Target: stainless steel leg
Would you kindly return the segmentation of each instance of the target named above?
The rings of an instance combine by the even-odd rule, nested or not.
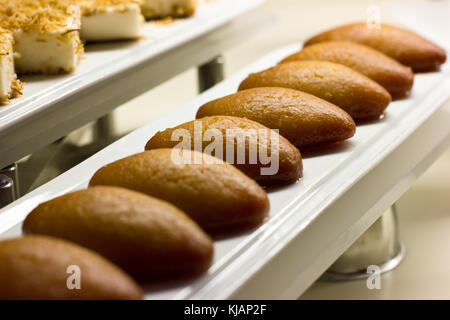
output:
[[[111,112],[96,120],[95,124],[93,128],[94,132],[94,141],[104,139],[108,139],[114,135],[115,129],[114,114],[115,113]]]
[[[202,65],[198,69],[198,76],[199,92],[203,92],[210,88],[224,79],[224,60],[223,56],[217,56],[212,60]]]
[[[1,208],[7,205],[15,200],[15,193],[13,181],[9,176],[2,174],[0,174],[0,208]]]
[[[397,210],[394,203],[389,211],[385,213],[356,241],[325,273],[321,279],[327,281],[352,280],[368,278],[371,274],[367,272],[367,268],[372,265],[377,265],[382,273],[389,271],[397,267],[404,257],[405,253],[405,248],[399,239],[398,232]]]
[[[0,174],[1,174],[5,175],[11,179],[13,185],[14,199],[20,197],[19,181],[18,172],[18,168],[16,163],[14,163],[0,170]]]

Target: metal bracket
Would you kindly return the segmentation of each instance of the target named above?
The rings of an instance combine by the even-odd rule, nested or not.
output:
[[[223,56],[219,55],[210,61],[198,67],[198,81],[199,93],[203,92],[212,87],[216,84],[224,80],[224,60]]]
[[[322,276],[319,280],[328,281],[343,281],[363,279],[367,278],[372,274],[367,272],[369,266],[374,265],[378,267],[381,273],[387,272],[397,267],[403,259],[405,255],[405,248],[398,236],[398,228],[397,209],[394,202],[389,211],[385,213],[340,257],[336,261]]]

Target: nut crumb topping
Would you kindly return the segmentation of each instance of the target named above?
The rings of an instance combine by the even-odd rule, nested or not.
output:
[[[11,31],[21,30],[25,32],[30,31],[37,31],[41,33],[60,32],[67,30],[80,29],[80,15],[79,8],[73,5],[70,1],[64,0],[0,0],[0,26]]]
[[[109,11],[107,10],[112,10],[122,12],[124,12],[130,9],[130,7],[136,6],[140,6],[143,4],[143,0],[75,0],[76,4],[80,5],[82,15],[87,16],[99,13],[104,13]]]
[[[20,95],[22,95],[23,85],[24,87],[24,82],[22,82],[18,79],[17,78],[12,81],[12,87],[11,98],[14,98]]]
[[[5,29],[0,28],[0,56],[9,55],[11,48],[14,42],[13,38],[10,32]]]

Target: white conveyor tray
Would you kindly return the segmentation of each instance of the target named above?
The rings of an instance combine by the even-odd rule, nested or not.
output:
[[[235,237],[215,241],[215,261],[206,275],[188,282],[146,286],[148,299],[296,298],[360,235],[410,186],[415,179],[439,154],[448,144],[450,132],[450,104],[444,104],[450,94],[450,75],[446,67],[442,72],[417,74],[411,98],[391,103],[384,118],[380,121],[358,126],[356,135],[341,147],[304,158],[304,177],[297,183],[269,193],[271,208],[269,220],[253,232]],[[21,223],[27,214],[41,202],[73,190],[86,187],[90,178],[98,168],[117,159],[142,151],[147,140],[158,131],[193,119],[199,106],[208,101],[236,91],[239,83],[249,73],[267,68],[299,48],[298,44],[283,48],[264,57],[241,72],[218,85],[168,115],[133,132],[52,181],[44,185],[0,211],[0,238],[20,235]]]
[[[85,58],[74,73],[66,75],[46,76],[26,76],[20,78],[26,82],[22,96],[11,100],[9,104],[0,106],[0,168],[5,166],[67,134],[71,131],[105,114],[114,108],[196,64],[205,63],[205,59],[211,59],[227,46],[235,46],[247,35],[251,35],[253,31],[249,24],[258,24],[253,21],[241,21],[238,31],[232,28],[230,32],[202,40],[202,36],[214,30],[262,4],[264,0],[200,0],[198,10],[194,16],[176,20],[172,23],[145,22],[142,39],[138,41],[124,41],[86,44]],[[171,50],[194,41],[194,46],[173,52]],[[233,42],[227,42],[229,37]]]

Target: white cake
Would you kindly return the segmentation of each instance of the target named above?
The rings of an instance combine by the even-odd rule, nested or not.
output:
[[[197,6],[197,0],[144,0],[144,4],[142,6],[142,11],[143,15],[147,18],[156,18],[173,17],[177,17],[190,16],[194,14]]]
[[[15,64],[16,72],[21,73],[53,74],[73,72],[78,64],[83,53],[83,47],[79,39],[80,21],[80,8],[62,0],[0,0],[0,23],[2,27],[11,31],[14,37],[16,55]]]
[[[21,94],[22,84],[17,78],[14,69],[13,42],[13,38],[11,34],[7,31],[0,28],[0,105],[4,103],[9,101],[9,99]]]
[[[81,9],[81,39],[88,41],[101,41],[125,39],[135,39],[141,36],[142,29],[144,20],[141,14],[140,4],[144,3],[140,0],[76,0],[75,3],[79,4]]]

